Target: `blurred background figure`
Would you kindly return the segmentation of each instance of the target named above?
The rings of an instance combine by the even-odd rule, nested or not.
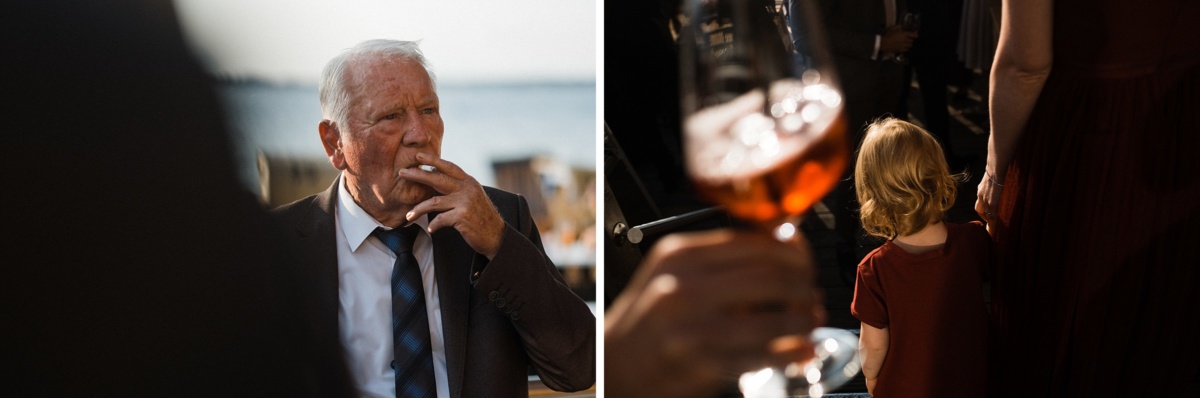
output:
[[[878,118],[888,116],[906,118],[903,110],[906,61],[900,61],[902,56],[912,59],[910,50],[923,32],[904,30],[900,22],[911,6],[904,0],[817,0],[819,18],[829,40],[829,46],[845,98],[845,113],[848,127],[847,144],[853,153],[857,148],[869,123]],[[853,192],[854,161],[852,155],[849,164],[835,188],[822,201],[831,213],[836,234],[838,272],[849,286],[853,284],[855,267],[864,256],[882,242],[863,233],[857,215],[858,204]],[[788,3],[794,18],[802,17],[802,2],[794,1]]]
[[[976,210],[991,225],[1000,255],[993,287],[994,352],[992,396],[1197,396],[1200,345],[1191,332],[1200,326],[1200,272],[1195,265],[1193,246],[1200,236],[1200,134],[1200,41],[1186,39],[1200,22],[1200,5],[1193,1],[1165,0],[1150,3],[1005,0],[999,42],[992,73],[991,98],[992,131],[984,179],[978,186]]]
[[[961,173],[968,163],[953,150],[957,142],[950,133],[950,115],[948,109],[951,87],[966,89],[970,84],[970,71],[963,67],[957,56],[957,48],[963,0],[908,0],[910,11],[920,17],[919,38],[914,42],[909,62],[905,66],[905,77],[901,114],[897,116],[909,120],[917,119],[925,129],[939,139],[952,171]],[[919,102],[921,106],[909,106],[910,96],[912,102]]]
[[[957,86],[951,98],[950,109],[963,117],[975,117],[986,114],[987,86],[974,84],[977,80],[985,80],[989,76],[999,34],[1000,0],[964,0],[958,38],[957,49],[958,59],[969,72],[968,84]],[[985,92],[974,92],[979,85]]]
[[[67,2],[6,2],[3,7],[3,51],[14,56],[5,62],[4,91],[8,96],[13,131],[20,140],[6,145],[11,150],[4,162],[4,219],[12,232],[3,245],[8,272],[0,284],[4,317],[0,341],[6,393],[25,396],[352,396],[339,342],[312,334],[310,308],[304,306],[302,276],[286,274],[288,245],[255,196],[238,183],[230,137],[211,80],[192,56],[181,35],[171,2],[71,1]]]
[[[853,2],[826,0],[817,0],[819,17],[828,37],[829,45],[845,96],[849,143],[851,148],[856,148],[870,121],[885,115],[905,117],[899,114],[902,97],[904,63],[896,61],[898,56],[907,55],[924,32],[905,31],[899,22],[910,6],[906,0],[857,0]],[[788,2],[793,15],[799,16],[804,10],[800,8],[803,2]]]

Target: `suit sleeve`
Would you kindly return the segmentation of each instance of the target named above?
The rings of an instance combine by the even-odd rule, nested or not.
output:
[[[511,320],[524,345],[525,350],[544,384],[557,391],[578,391],[591,387],[595,381],[595,352],[596,324],[595,317],[585,302],[569,288],[558,269],[546,255],[537,228],[532,219],[527,202],[519,194],[513,209],[498,209],[507,222],[500,249],[490,262],[478,262],[472,271],[475,293],[481,294],[498,304],[495,310],[504,312]]]
[[[860,13],[865,11],[853,6],[859,2],[848,2],[844,0],[818,0],[819,19],[827,37],[830,47],[830,52],[841,56],[865,59],[869,59],[874,55],[876,35],[883,32],[864,32],[850,28],[846,22],[852,20],[854,16],[848,13]]]

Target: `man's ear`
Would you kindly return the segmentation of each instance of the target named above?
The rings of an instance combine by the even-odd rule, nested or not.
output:
[[[318,128],[320,139],[332,165],[339,170],[345,170],[347,167],[340,137],[340,132],[337,126],[331,120],[325,119],[319,123]]]

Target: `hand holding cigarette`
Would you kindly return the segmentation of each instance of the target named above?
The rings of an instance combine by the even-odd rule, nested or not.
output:
[[[486,256],[490,261],[498,251],[505,226],[504,222],[491,203],[479,182],[455,164],[432,155],[418,153],[417,160],[422,163],[419,167],[402,169],[398,172],[400,177],[418,183],[431,187],[442,195],[432,197],[416,205],[406,216],[406,220],[411,221],[419,217],[432,212],[438,213],[429,223],[430,234],[443,227],[452,227],[458,230],[468,244],[477,252]]]

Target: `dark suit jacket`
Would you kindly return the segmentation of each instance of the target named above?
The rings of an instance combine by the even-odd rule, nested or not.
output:
[[[583,301],[568,288],[556,267],[546,256],[527,204],[522,196],[485,186],[485,191],[507,225],[499,252],[490,262],[469,247],[456,229],[442,228],[432,234],[437,281],[439,288],[450,392],[453,397],[522,397],[528,395],[528,367],[531,362],[545,385],[558,391],[577,391],[592,387],[595,377],[595,318]],[[313,286],[313,298],[322,313],[315,328],[323,335],[338,336],[338,272],[335,227],[336,201],[339,178],[326,191],[277,208],[272,211],[294,234],[301,273],[319,275]]]
[[[856,148],[865,122],[887,113],[903,118],[907,115],[898,115],[903,83],[903,66],[895,61],[870,58],[874,54],[876,34],[882,36],[885,31],[885,8],[883,0],[816,0],[821,24],[824,28],[844,95],[851,148]],[[896,0],[896,12],[897,18],[906,11],[906,0]]]

